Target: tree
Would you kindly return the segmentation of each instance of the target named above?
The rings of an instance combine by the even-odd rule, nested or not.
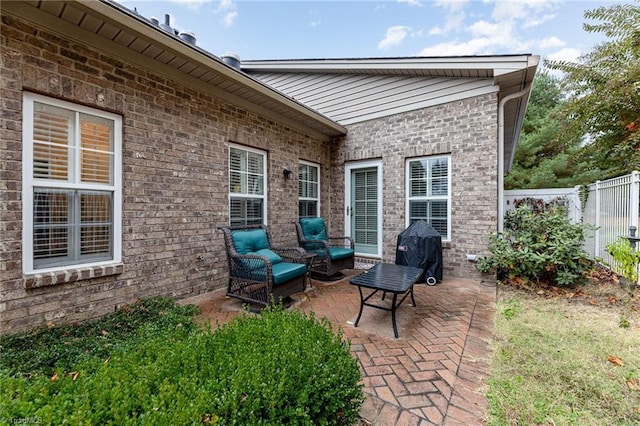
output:
[[[576,159],[588,165],[587,175],[595,175],[598,180],[627,173],[640,167],[640,4],[637,0],[632,4],[615,5],[586,11],[584,17],[601,23],[583,23],[584,30],[591,33],[602,33],[611,39],[596,46],[593,51],[578,58],[577,62],[559,61],[545,61],[545,67],[566,73],[561,82],[561,88],[570,95],[558,113],[563,126],[561,133],[570,139],[582,137],[583,145],[578,152]]]
[[[575,185],[589,182],[593,175],[589,172],[589,168],[576,160],[580,147],[581,138],[577,136],[567,138],[563,131],[563,116],[560,112],[565,102],[559,79],[544,71],[536,76],[533,86],[517,149],[511,171],[505,179],[505,189],[543,188],[554,187],[570,187]]]

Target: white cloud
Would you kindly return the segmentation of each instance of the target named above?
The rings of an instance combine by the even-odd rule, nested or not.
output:
[[[565,47],[566,43],[558,38],[558,37],[553,36],[541,40],[538,42],[538,46],[542,49],[556,48],[561,47]]]
[[[398,3],[405,3],[409,5],[409,6],[420,7],[422,6],[422,3],[418,0],[397,0]]]
[[[549,10],[555,10],[558,5],[563,2],[560,0],[541,0],[511,1],[496,1],[495,6],[491,14],[492,18],[498,22],[503,21],[520,21],[524,24],[529,21],[537,21],[543,19],[543,22],[554,17],[554,15],[539,15]]]
[[[419,52],[419,56],[468,56],[480,54],[485,51],[492,44],[491,40],[484,38],[478,38],[466,42],[454,43],[456,42],[446,43],[442,43],[429,47],[423,49]]]
[[[319,26],[321,22],[321,20],[319,16],[320,15],[318,11],[316,10],[312,10],[308,12],[308,13],[310,17],[309,25],[311,28],[315,28]]]
[[[439,25],[432,27],[429,31],[429,35],[445,35],[454,32],[459,32],[464,30],[465,13],[461,11],[460,12],[450,13],[446,14],[444,25]]]
[[[457,12],[464,9],[467,5],[468,1],[466,0],[439,0],[431,2],[433,6],[442,8],[447,11],[453,12]]]
[[[565,61],[574,62],[584,53],[580,49],[572,48],[565,48],[556,52],[546,55],[546,59],[554,61]]]
[[[497,38],[502,34],[511,32],[511,27],[508,25],[494,24],[484,21],[478,21],[469,26],[468,30],[473,37],[480,37]]]
[[[238,12],[234,11],[230,12],[229,12],[224,15],[221,21],[224,27],[227,28],[231,27],[234,23],[238,16]]]
[[[221,0],[220,4],[215,13],[220,13],[224,15],[221,19],[223,26],[227,28],[233,25],[238,16],[237,8],[236,4],[231,1],[233,0]]]
[[[184,6],[188,9],[194,11],[196,11],[200,9],[203,4],[211,2],[211,0],[170,0],[174,3],[176,3]]]
[[[543,59],[552,61],[573,62],[577,62],[578,58],[584,53],[580,49],[572,48],[565,48],[550,54],[546,55]],[[545,69],[551,75],[558,78],[562,78],[564,76],[564,72],[557,70],[553,70]],[[544,68],[544,62],[543,65]]]
[[[539,17],[532,16],[531,19],[525,20],[522,25],[522,28],[526,29],[531,28],[533,28],[541,25],[556,18],[558,16],[555,14],[547,14]]]
[[[440,0],[431,4],[445,10],[445,22],[430,28],[429,34],[436,37],[448,36],[449,40],[432,46],[425,47],[419,54],[428,56],[497,54],[519,52],[530,52],[532,48],[560,48],[566,46],[559,38],[551,35],[543,39],[525,35],[525,30],[536,27],[557,17],[554,13],[560,0],[499,0],[495,1],[483,0],[486,5],[492,7],[490,15],[479,15],[466,7],[475,5],[465,1]],[[452,41],[452,34],[456,34],[457,41]],[[469,19],[475,17],[475,22]]]
[[[382,50],[386,50],[392,47],[400,44],[406,37],[410,28],[403,26],[394,26],[388,28],[384,39],[378,43],[378,49]]]

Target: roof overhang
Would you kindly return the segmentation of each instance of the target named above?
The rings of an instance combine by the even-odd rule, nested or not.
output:
[[[53,1],[29,1],[1,1],[0,6],[2,14],[9,14],[58,35],[133,64],[141,66],[214,96],[242,108],[301,131],[322,140],[329,140],[333,137],[346,134],[346,128],[325,116],[225,63],[219,58],[206,51],[186,42],[174,34],[163,30],[148,19],[110,0],[88,1],[69,0]]]
[[[385,75],[397,76],[467,78],[491,79],[498,90],[498,102],[508,96],[525,90],[525,94],[506,103],[504,111],[504,159],[505,171],[509,170],[512,164],[533,81],[540,59],[538,55],[526,54],[507,55],[440,57],[363,58],[282,60],[258,60],[242,61],[241,69],[249,73],[276,72]]]

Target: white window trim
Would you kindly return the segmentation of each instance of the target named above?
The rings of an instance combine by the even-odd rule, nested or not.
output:
[[[231,148],[247,151],[262,155],[264,160],[263,163],[264,189],[264,195],[233,193],[232,193],[229,184],[229,180],[231,173],[231,165],[229,161],[228,162],[227,182],[228,188],[227,192],[228,196],[228,201],[227,205],[228,211],[228,223],[231,223],[231,198],[245,198],[249,199],[262,198],[264,207],[263,218],[263,224],[267,226],[268,216],[268,187],[267,162],[268,160],[266,151],[260,150],[242,145],[232,144],[230,142],[227,154],[227,160],[229,160]]]
[[[452,220],[451,213],[451,188],[452,184],[451,173],[451,155],[437,155],[433,156],[425,156],[421,157],[407,158],[405,162],[405,227],[410,226],[410,212],[409,205],[411,200],[447,200],[447,238],[443,237],[443,241],[451,242],[451,224]],[[447,159],[447,178],[448,182],[447,189],[447,196],[442,196],[410,197],[410,169],[409,164],[414,161],[443,159],[442,158]]]
[[[310,201],[317,201],[317,207],[316,216],[320,217],[321,207],[321,168],[320,164],[302,160],[299,160],[299,164],[302,164],[318,168],[318,182],[317,180],[318,187],[318,191],[317,198],[303,197],[299,198],[299,200]]]
[[[23,169],[22,178],[23,186],[22,190],[23,204],[22,210],[23,230],[23,248],[22,252],[23,266],[23,272],[27,274],[52,272],[71,269],[80,269],[114,265],[122,262],[122,119],[119,115],[69,102],[32,93],[25,92],[23,96],[23,152],[22,163]],[[33,175],[33,119],[35,102],[38,102],[71,110],[77,113],[85,113],[114,121],[114,136],[113,216],[113,259],[104,261],[82,263],[38,269],[34,269],[33,252],[33,194],[35,185]],[[74,187],[65,182],[47,181],[45,187],[62,189]],[[82,184],[85,189],[98,189],[103,190],[104,186],[98,185],[93,188],[91,184]]]

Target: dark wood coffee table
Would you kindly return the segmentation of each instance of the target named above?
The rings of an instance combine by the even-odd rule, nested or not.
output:
[[[360,294],[360,298],[361,302],[358,316],[354,324],[356,328],[362,314],[364,306],[368,306],[387,311],[391,311],[393,328],[395,337],[399,338],[396,322],[396,309],[401,305],[408,295],[410,295],[413,306],[416,306],[413,294],[413,287],[416,281],[421,275],[423,271],[421,268],[385,263],[379,263],[367,271],[349,280],[350,284],[357,286]],[[369,302],[370,298],[380,291],[383,292],[382,299],[383,301],[387,293],[393,293],[391,307],[375,304]],[[363,288],[374,290],[365,297],[363,292]],[[402,295],[399,301],[398,295]]]

